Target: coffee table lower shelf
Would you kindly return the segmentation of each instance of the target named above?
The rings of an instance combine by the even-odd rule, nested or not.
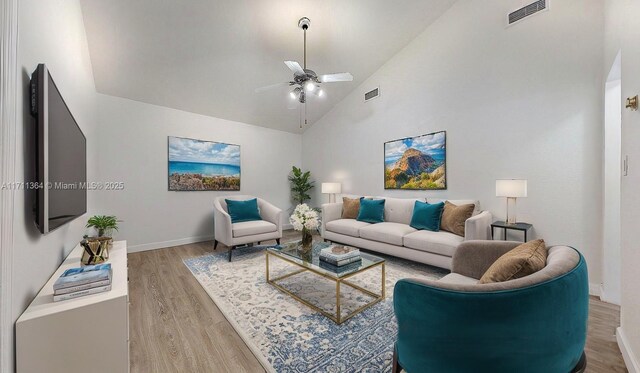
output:
[[[315,271],[312,267],[306,266],[284,257],[273,253],[265,250],[266,274],[266,281],[279,290],[312,309],[319,312],[336,323],[341,324],[361,312],[385,299],[385,262],[383,261],[377,264],[341,277],[333,277],[325,274],[319,271]],[[334,314],[326,311],[306,300],[277,283],[279,281],[307,271],[315,274],[335,282],[336,302],[336,313]],[[346,285],[373,298],[373,300],[357,308],[343,317],[341,313],[340,295],[341,293],[341,284]],[[381,290],[380,294],[375,293],[351,282],[346,280],[354,276],[376,267],[381,267]],[[269,265],[269,259],[270,255],[288,263],[299,267],[300,269],[275,278],[270,278]]]

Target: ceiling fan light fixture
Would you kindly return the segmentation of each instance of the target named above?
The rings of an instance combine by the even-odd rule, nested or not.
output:
[[[294,92],[296,91],[291,91],[289,95],[290,95],[291,99],[296,99],[297,97],[296,93]]]
[[[324,92],[321,88],[318,92],[318,96],[321,97],[325,96],[324,95]]]
[[[311,91],[310,92],[314,91],[315,87],[315,83],[314,85],[313,82],[309,81],[310,82],[307,82],[305,86],[307,91]]]

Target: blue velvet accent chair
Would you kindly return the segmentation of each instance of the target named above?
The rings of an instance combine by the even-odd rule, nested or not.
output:
[[[393,371],[398,373],[402,368],[408,373],[516,372],[557,373],[583,372],[586,367],[584,348],[586,341],[589,297],[586,261],[576,249],[566,246],[550,246],[546,267],[530,276],[499,283],[477,284],[478,280],[494,261],[521,243],[498,241],[468,241],[461,244],[453,257],[452,272],[440,280],[404,279],[397,282],[394,291],[394,307],[398,325],[398,337],[395,345]]]

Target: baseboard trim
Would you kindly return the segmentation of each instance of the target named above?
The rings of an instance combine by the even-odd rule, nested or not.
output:
[[[616,339],[621,352],[623,356],[624,361],[629,373],[640,373],[640,364],[638,360],[633,351],[629,347],[629,343],[621,326],[616,329]]]
[[[190,237],[181,239],[149,243],[129,246],[127,252],[129,253],[140,252],[159,249],[188,244],[207,241],[213,241],[214,236],[197,236],[195,237]]]
[[[602,288],[601,284],[590,283],[589,286],[589,293],[590,295],[600,297],[602,293]]]

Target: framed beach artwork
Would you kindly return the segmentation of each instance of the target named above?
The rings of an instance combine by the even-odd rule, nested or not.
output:
[[[241,178],[240,145],[169,136],[168,141],[168,185],[169,191],[239,191]]]
[[[390,141],[384,144],[384,177],[385,189],[432,190],[442,190],[447,188],[446,171],[446,131],[442,131],[424,135]]]

